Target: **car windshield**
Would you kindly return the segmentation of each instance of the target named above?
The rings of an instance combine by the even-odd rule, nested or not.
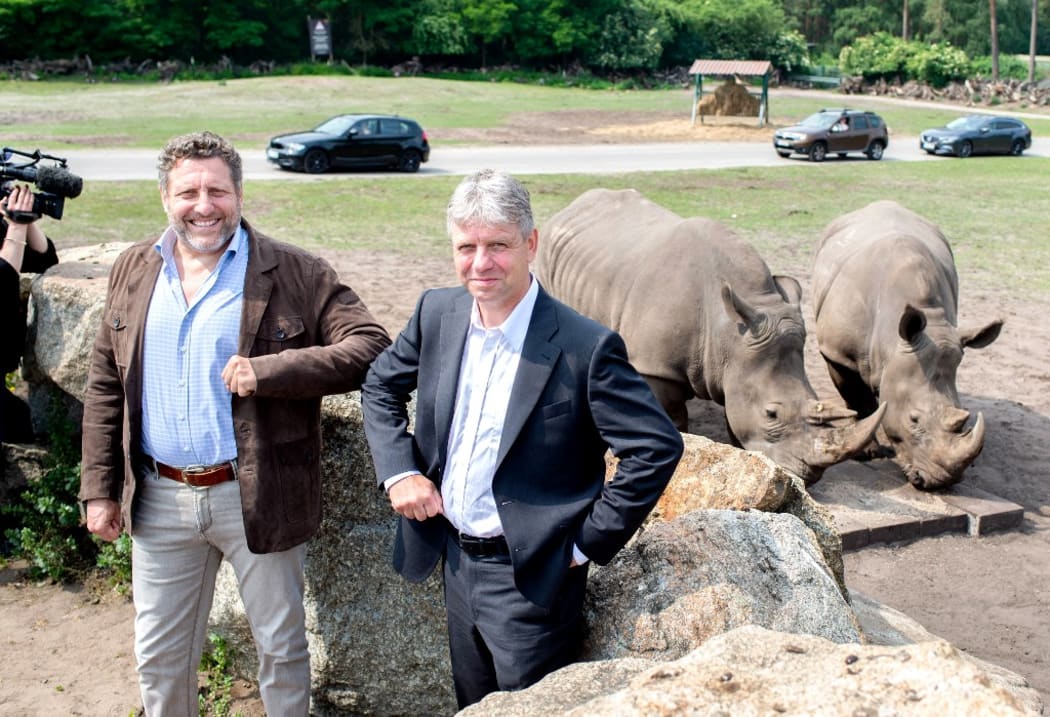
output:
[[[346,134],[350,127],[354,123],[354,118],[346,116],[337,116],[328,120],[316,127],[314,131],[321,133],[340,136]]]
[[[959,131],[960,130],[970,130],[977,129],[984,122],[986,118],[975,116],[970,116],[966,117],[963,117],[953,120],[946,125],[947,129]]]
[[[805,118],[800,122],[800,126],[815,129],[829,129],[842,115],[838,113],[831,113],[819,112]]]

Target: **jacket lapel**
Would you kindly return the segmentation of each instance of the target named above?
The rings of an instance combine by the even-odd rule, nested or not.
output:
[[[250,356],[259,328],[273,289],[273,281],[269,273],[278,264],[271,245],[259,237],[246,221],[241,220],[248,234],[249,254],[243,297],[242,317],[238,353],[243,356]]]
[[[456,398],[456,394],[466,337],[469,327],[473,297],[465,291],[462,296],[456,301],[454,310],[441,316],[439,354],[440,363],[438,384],[435,390],[434,400],[435,412],[435,435],[446,438],[438,441],[439,457],[439,465],[445,465],[447,454],[447,446]]]
[[[547,293],[540,287],[523,346],[521,358],[511,393],[497,457],[497,470],[532,412],[550,377],[555,363],[561,354],[561,349],[548,340],[557,332],[558,327],[553,302]]]

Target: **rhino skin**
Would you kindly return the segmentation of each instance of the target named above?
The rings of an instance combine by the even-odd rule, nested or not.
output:
[[[795,278],[774,276],[753,248],[719,223],[701,217],[685,219],[643,197],[636,190],[593,189],[583,194],[542,226],[534,271],[542,284],[553,296],[618,332],[625,341],[631,361],[681,431],[687,428],[686,401],[694,396],[722,404],[733,444],[764,453],[810,485],[818,480],[825,469],[862,451],[873,440],[881,412],[858,424],[853,411],[817,400],[804,368],[803,349],[806,335],[800,306],[801,288]]]
[[[1003,322],[999,318],[980,328],[957,329],[958,279],[950,244],[936,225],[893,201],[879,201],[833,220],[824,230],[813,264],[813,285],[817,344],[840,395],[861,416],[870,414],[881,401],[887,407],[877,437],[916,488],[939,489],[956,483],[983,448],[985,425],[980,412],[972,423],[970,413],[961,407],[956,387],[956,374],[965,348],[983,348],[998,338]]]

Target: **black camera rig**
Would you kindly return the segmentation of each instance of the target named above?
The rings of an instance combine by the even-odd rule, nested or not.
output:
[[[33,194],[33,205],[30,212],[7,212],[11,220],[20,223],[30,223],[44,215],[61,220],[65,198],[75,198],[81,194],[83,183],[82,178],[68,171],[66,159],[42,153],[38,150],[30,153],[4,147],[0,156],[0,201],[7,199],[17,180],[35,184],[40,191]],[[53,164],[40,164],[41,160],[50,160]]]

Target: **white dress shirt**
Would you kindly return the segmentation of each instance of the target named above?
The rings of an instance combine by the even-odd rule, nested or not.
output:
[[[524,342],[538,293],[538,283],[533,279],[526,294],[500,326],[484,328],[476,302],[472,310],[470,325],[462,357],[455,406],[448,444],[448,460],[441,487],[445,516],[459,532],[481,537],[499,536],[504,532],[496,507],[492,487],[507,409]]]

